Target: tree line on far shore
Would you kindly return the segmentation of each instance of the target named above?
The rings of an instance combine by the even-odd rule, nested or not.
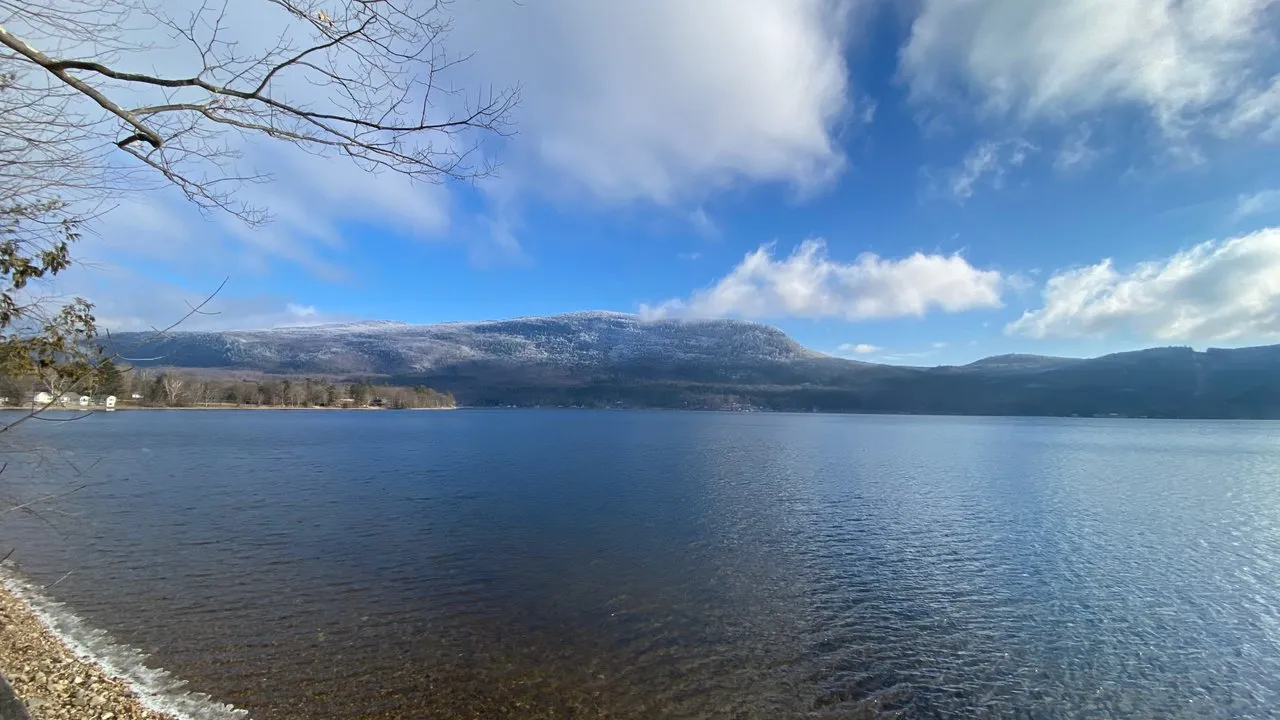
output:
[[[354,408],[377,407],[392,409],[446,408],[456,406],[453,395],[422,386],[413,387],[376,384],[369,380],[350,382],[335,382],[323,379],[288,377],[232,378],[209,378],[191,372],[142,368],[121,368],[109,359],[92,368],[73,375],[79,379],[72,393],[95,397],[116,396],[120,402],[155,407],[193,407],[219,405],[276,407],[299,407]],[[46,392],[55,397],[65,392],[53,378],[30,375],[23,377],[0,377],[0,397],[6,397],[9,405],[30,405],[37,392]]]

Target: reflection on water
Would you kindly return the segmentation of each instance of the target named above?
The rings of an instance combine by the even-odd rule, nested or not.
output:
[[[446,413],[124,413],[29,429],[27,442],[60,448],[94,484],[59,501],[56,533],[36,521],[7,522],[27,576],[46,583],[76,569],[50,593],[199,689],[265,719],[398,717],[829,718],[895,716],[1265,717],[1280,703],[1280,435],[1276,424],[556,411],[459,411]],[[18,468],[9,480],[25,492],[51,484]]]

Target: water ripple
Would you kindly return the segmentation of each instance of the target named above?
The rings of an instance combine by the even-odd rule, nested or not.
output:
[[[275,413],[118,414],[31,430],[39,444],[75,450],[77,459],[99,458],[92,488],[68,497],[56,536],[42,523],[9,523],[25,574],[40,581],[77,570],[53,590],[80,615],[212,697],[264,718],[675,718],[1108,717],[1263,718],[1280,705],[1280,446],[1274,424],[644,413],[461,412],[406,414]],[[8,481],[34,493],[60,480],[18,467]]]

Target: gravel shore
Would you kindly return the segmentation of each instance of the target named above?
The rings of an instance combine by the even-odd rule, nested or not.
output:
[[[110,677],[93,664],[77,657],[65,644],[46,628],[25,603],[0,584],[0,673],[7,677],[20,697],[26,702],[33,720],[175,720],[170,716],[146,709],[125,682]]]

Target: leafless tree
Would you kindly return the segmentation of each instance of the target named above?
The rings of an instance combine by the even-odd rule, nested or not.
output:
[[[304,384],[297,382],[293,382],[288,387],[287,393],[284,398],[284,404],[288,406],[300,407],[307,405],[307,389]]]
[[[235,189],[264,175],[238,169],[240,154],[265,142],[282,142],[316,154],[349,159],[364,170],[393,172],[428,182],[482,177],[494,170],[479,144],[487,137],[505,133],[518,94],[513,90],[464,93],[447,84],[449,73],[461,59],[447,55],[442,42],[450,26],[441,0],[71,0],[0,0],[0,365],[37,363],[51,390],[82,384],[88,376],[78,350],[97,342],[92,306],[84,300],[35,296],[29,283],[54,276],[73,262],[70,248],[104,201],[124,193],[172,183],[203,210],[226,210],[252,224],[266,221],[266,210],[238,198]]]
[[[162,388],[165,394],[166,399],[169,405],[176,405],[184,390],[186,385],[185,379],[176,373],[164,373],[160,379]]]
[[[147,388],[151,386],[155,381],[155,374],[152,370],[145,368],[136,368],[130,375],[131,379],[130,388],[130,396],[134,393],[144,394]]]
[[[72,263],[70,248],[86,225],[124,192],[147,192],[172,184],[203,211],[226,211],[252,225],[267,222],[270,214],[235,191],[268,176],[242,162],[244,155],[274,142],[353,162],[360,170],[398,173],[425,183],[482,178],[495,170],[481,143],[508,133],[517,90],[460,89],[451,82],[452,72],[463,59],[446,53],[443,42],[450,28],[444,0],[0,0],[0,370],[19,367],[25,376],[42,378],[50,390],[70,391],[91,382],[100,355],[83,352],[100,341],[91,304],[80,299],[40,297],[29,284],[56,275]],[[172,405],[184,390],[182,378],[166,376],[161,388]],[[0,425],[0,442],[43,409]],[[146,393],[150,378],[134,377],[132,387]]]
[[[191,396],[194,402],[198,404],[208,404],[214,400],[214,396],[215,388],[212,383],[204,380],[197,379],[192,382],[191,389]]]
[[[176,186],[201,208],[226,210],[253,224],[266,220],[265,211],[235,197],[239,184],[264,178],[236,167],[247,140],[266,139],[290,143],[313,153],[349,158],[366,170],[388,170],[429,182],[484,177],[494,169],[479,147],[485,136],[507,133],[516,90],[463,92],[445,84],[449,72],[462,58],[447,55],[442,44],[450,25],[441,0],[172,0],[0,0],[0,194],[7,173],[26,183],[24,193],[58,194],[138,183],[147,173]],[[274,29],[269,41],[252,42],[264,27]],[[168,72],[139,72],[140,67],[164,67]],[[128,163],[118,163],[115,153],[127,154]]]

